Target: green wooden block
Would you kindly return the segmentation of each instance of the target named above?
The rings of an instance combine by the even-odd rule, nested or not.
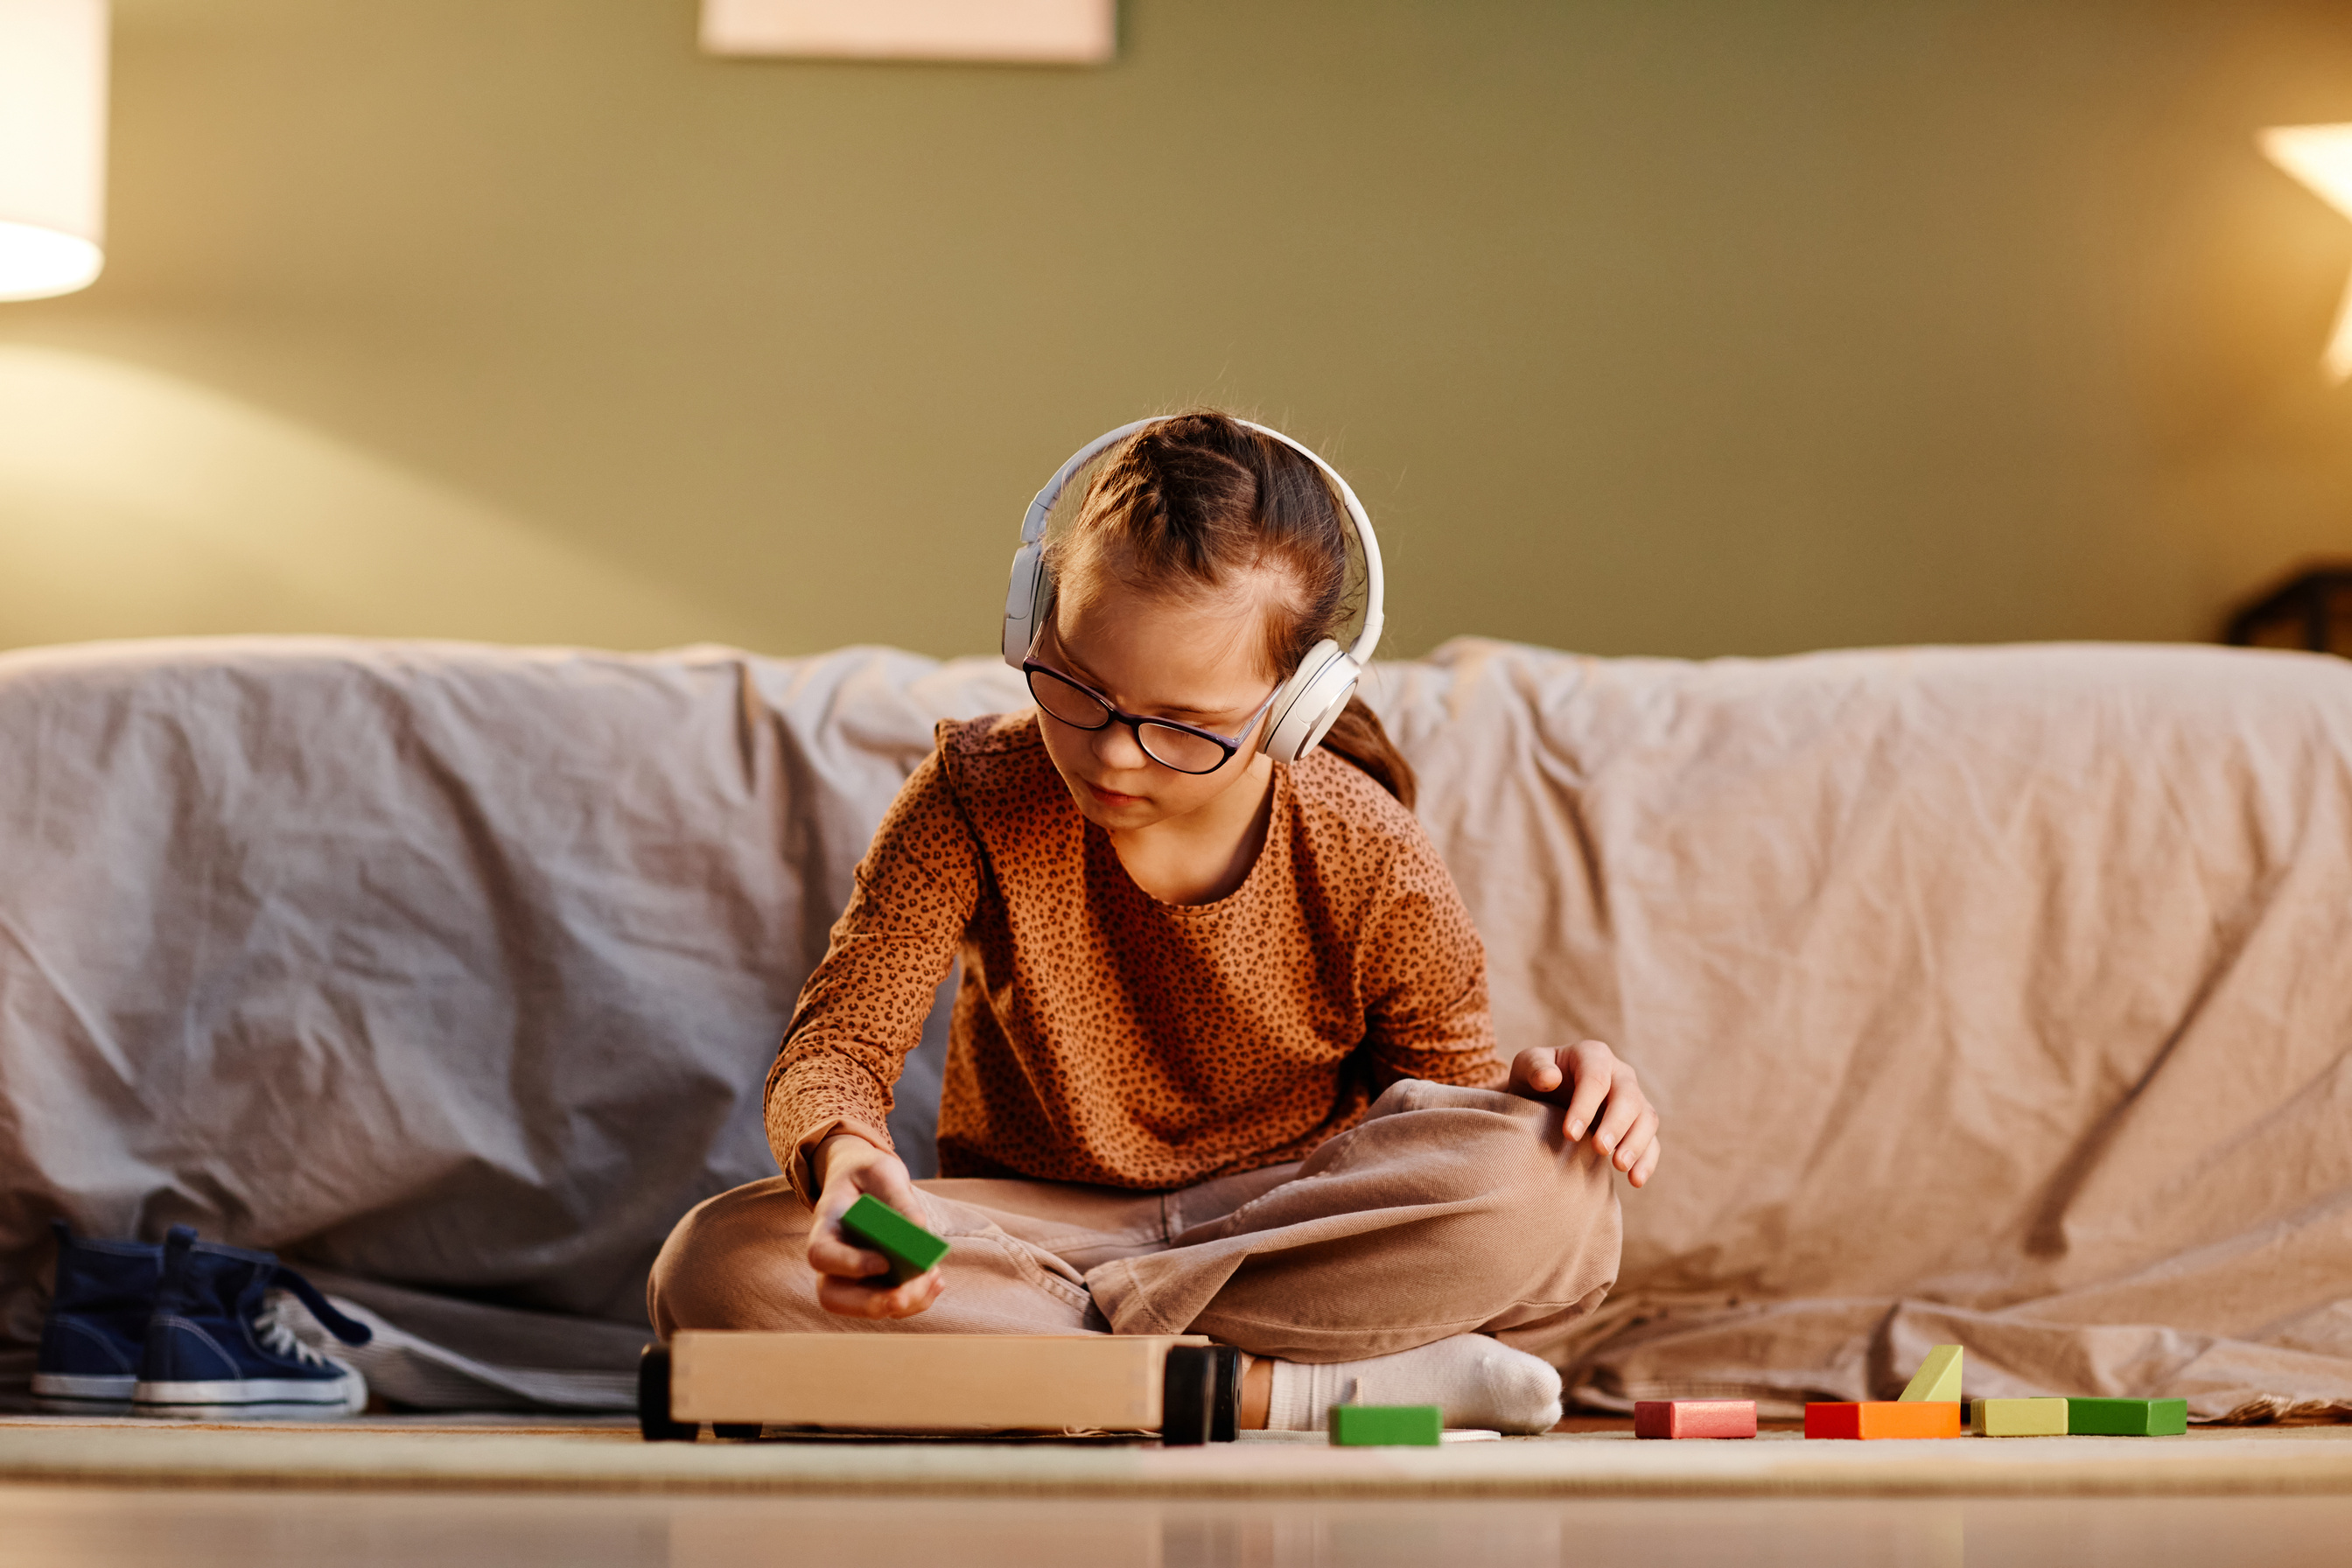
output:
[[[950,1244],[869,1194],[861,1194],[841,1217],[842,1228],[853,1240],[883,1254],[889,1261],[889,1274],[894,1282],[903,1283],[936,1268],[949,1254]]]
[[[1440,1446],[1443,1429],[1443,1412],[1437,1405],[1388,1406],[1339,1404],[1330,1409],[1328,1420],[1329,1442],[1335,1446]]]
[[[2068,1428],[2069,1435],[2152,1436],[2182,1435],[2187,1431],[2186,1399],[2069,1398]]]

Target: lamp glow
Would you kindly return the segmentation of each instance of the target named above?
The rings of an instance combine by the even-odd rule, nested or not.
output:
[[[2298,179],[2338,212],[2352,218],[2352,123],[2273,128],[2262,132],[2261,144],[2271,160]],[[2352,280],[2348,283],[2323,362],[2332,379],[2339,383],[2352,376]]]
[[[0,0],[0,300],[34,299],[68,292],[90,284],[102,267],[108,70],[108,11],[106,0]]]

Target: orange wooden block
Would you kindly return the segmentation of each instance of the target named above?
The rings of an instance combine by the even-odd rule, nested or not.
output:
[[[1808,1438],[1846,1438],[1850,1439],[1960,1437],[1963,1434],[1961,1402],[1874,1401],[1871,1402],[1812,1403],[1806,1405],[1804,1435]]]

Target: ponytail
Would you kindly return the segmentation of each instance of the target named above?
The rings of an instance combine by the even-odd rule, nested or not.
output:
[[[1359,697],[1351,696],[1344,710],[1320,744],[1369,775],[1410,810],[1413,806],[1417,791],[1414,773],[1386,731],[1377,714]]]

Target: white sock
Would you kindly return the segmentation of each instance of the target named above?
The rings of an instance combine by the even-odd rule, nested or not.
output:
[[[1446,1426],[1528,1434],[1547,1430],[1560,1419],[1562,1383],[1558,1371],[1538,1358],[1478,1334],[1463,1334],[1405,1352],[1358,1361],[1321,1364],[1272,1361],[1268,1428],[1278,1430],[1323,1430],[1331,1406],[1340,1403],[1439,1405]]]

